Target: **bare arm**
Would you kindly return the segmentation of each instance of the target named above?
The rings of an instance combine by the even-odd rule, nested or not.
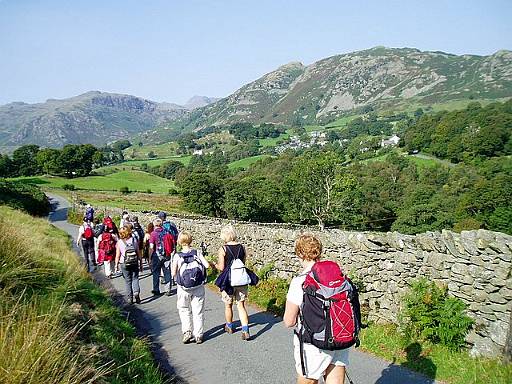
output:
[[[221,247],[218,252],[218,259],[217,264],[215,264],[216,269],[217,269],[222,272],[224,270],[225,266],[225,251],[224,247]]]
[[[299,306],[296,305],[287,300],[286,303],[285,312],[283,318],[284,325],[287,327],[292,327],[296,325],[299,312]]]
[[[119,264],[120,257],[121,251],[120,253],[119,241],[116,245],[116,249],[115,264],[115,268],[117,271]]]

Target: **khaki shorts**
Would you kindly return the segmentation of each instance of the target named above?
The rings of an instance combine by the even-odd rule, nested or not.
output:
[[[233,295],[229,295],[224,291],[221,292],[222,301],[227,304],[231,304],[234,302],[236,303],[245,301],[248,295],[248,285],[243,285],[245,286],[241,286],[233,287],[234,289]]]
[[[349,366],[349,349],[337,350],[332,351],[326,350],[322,350],[311,344],[304,343],[304,361],[306,369],[306,378],[318,380],[324,375],[327,368],[330,364],[337,366]],[[300,354],[300,343],[298,337],[294,334],[294,351],[295,365],[298,375],[302,376],[302,370]]]

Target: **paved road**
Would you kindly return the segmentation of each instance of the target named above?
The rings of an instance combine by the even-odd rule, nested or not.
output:
[[[210,384],[295,383],[295,373],[292,352],[292,331],[283,326],[282,319],[255,308],[249,308],[252,341],[242,341],[240,337],[240,323],[238,322],[238,331],[230,336],[223,331],[224,318],[223,313],[223,305],[217,292],[206,289],[205,322],[205,342],[200,345],[193,344],[183,345],[179,318],[176,308],[176,295],[154,298],[151,294],[151,276],[147,268],[141,276],[141,305],[127,306],[126,309],[142,332],[149,335],[157,347],[157,358],[168,362],[167,369],[175,373],[186,383],[205,383]],[[396,384],[400,383],[431,384],[432,380],[401,367],[353,349],[350,355],[349,375],[355,384]],[[68,202],[61,197],[49,194],[54,209],[50,215],[50,222],[67,232],[75,239],[79,228],[66,221]],[[120,277],[111,280],[113,288],[118,293],[124,293],[124,280]],[[94,276],[101,279],[102,272],[97,271]]]

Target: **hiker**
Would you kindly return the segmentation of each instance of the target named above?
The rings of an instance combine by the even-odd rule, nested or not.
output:
[[[195,339],[196,344],[201,344],[203,340],[204,306],[205,290],[204,286],[207,275],[206,270],[209,266],[209,262],[203,257],[201,250],[191,249],[192,237],[188,231],[184,231],[179,234],[177,243],[182,247],[181,252],[175,254],[172,262],[171,273],[177,284],[177,307],[181,322],[183,337],[182,342],[186,344]]]
[[[222,300],[225,306],[225,317],[226,323],[224,328],[227,333],[231,334],[234,332],[233,315],[233,301],[237,304],[238,313],[242,327],[241,339],[246,340],[250,339],[248,315],[246,310],[245,303],[248,293],[248,284],[229,287],[229,292],[220,285]],[[220,236],[224,243],[218,252],[218,262],[215,266],[221,273],[226,268],[230,268],[235,259],[239,259],[245,265],[247,252],[244,246],[237,241],[237,235],[233,225],[228,225],[222,228]]]
[[[139,251],[142,256],[143,251],[144,241],[144,239],[145,235],[144,230],[140,224],[137,216],[133,216],[131,219],[131,223],[133,227],[132,233],[136,240],[139,247]],[[140,261],[139,269],[141,273],[142,271],[143,273],[143,259],[141,256]]]
[[[149,245],[149,241],[152,233],[154,229],[154,226],[152,222],[149,222],[146,228],[143,240],[143,257],[146,261],[146,262],[150,268],[151,266],[151,254]]]
[[[161,295],[159,284],[160,273],[162,270],[164,277],[164,283],[167,296],[171,296],[171,279],[169,265],[172,256],[165,252],[165,239],[166,233],[162,227],[162,222],[161,218],[158,218],[153,221],[154,229],[150,236],[149,243],[151,258],[151,266],[153,286],[152,293],[156,296]]]
[[[167,217],[167,213],[163,211],[158,212],[158,216],[162,221],[162,228],[164,232],[170,234],[173,238],[175,245],[177,242],[179,232],[177,226],[171,221]],[[173,255],[171,254],[169,261],[166,262],[165,266],[170,269],[171,264]],[[169,292],[172,291],[172,286],[174,285],[174,281],[171,276],[169,286]],[[167,282],[162,272],[161,277],[161,284],[166,284]]]
[[[98,218],[94,218],[93,223],[94,240],[94,244],[95,256],[97,263],[98,266],[100,266],[104,263],[99,261],[99,252],[98,254],[99,248],[99,238],[102,233],[103,233],[104,229],[104,227]]]
[[[85,216],[83,219],[83,224],[79,228],[79,230],[76,242],[77,247],[80,247],[80,243],[81,243],[83,251],[87,266],[87,271],[90,272],[95,269],[96,269],[96,262],[94,246],[94,234],[93,227],[90,221]],[[92,270],[90,265],[92,262]]]
[[[114,267],[115,256],[117,240],[118,240],[118,232],[116,227],[114,223],[110,217],[106,216],[103,221],[102,232],[99,236],[98,247],[98,261],[104,265],[104,269],[105,275],[109,279],[114,277],[115,270]]]
[[[87,204],[86,207],[85,216],[89,222],[93,222],[94,220],[94,208],[89,204]]]
[[[121,215],[120,223],[119,228],[122,228],[128,221],[129,223],[129,215],[127,211],[123,211]]]
[[[140,305],[139,265],[140,253],[137,241],[132,235],[131,229],[126,225],[119,230],[119,240],[117,241],[115,263],[116,271],[120,267],[126,283],[126,288],[128,300],[131,305],[134,301]]]
[[[298,334],[300,327],[300,318],[299,314],[303,300],[304,292],[303,287],[306,277],[315,263],[320,260],[322,249],[322,244],[317,238],[309,234],[303,234],[296,239],[295,252],[302,264],[303,270],[298,276],[292,279],[287,295],[287,299],[283,321],[286,327],[295,327],[294,338],[294,354],[296,370],[298,375],[297,384],[316,383],[323,376],[327,384],[344,384],[345,368],[348,364],[349,360],[349,349],[344,349],[332,350],[321,349],[309,343],[303,343],[303,349],[302,354]],[[303,364],[307,369],[306,375],[303,374]]]

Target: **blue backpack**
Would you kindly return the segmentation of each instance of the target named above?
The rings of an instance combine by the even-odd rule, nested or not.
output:
[[[178,270],[176,278],[176,283],[184,288],[192,288],[197,287],[206,283],[207,275],[206,269],[197,255],[197,250],[192,250],[187,253],[177,253],[178,261]]]
[[[93,221],[94,217],[94,211],[93,207],[88,207],[86,210],[85,215],[86,219],[91,222]]]

